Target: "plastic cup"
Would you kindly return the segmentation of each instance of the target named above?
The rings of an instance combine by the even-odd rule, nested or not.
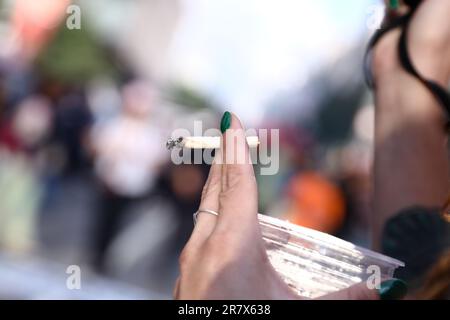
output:
[[[259,214],[259,219],[263,237],[271,264],[289,286],[301,296],[309,298],[314,298],[349,287],[362,281],[372,279],[380,281],[384,278],[389,278],[393,277],[395,269],[404,266],[403,262],[361,247],[327,234],[306,228],[275,218]],[[377,283],[371,281],[372,285]]]

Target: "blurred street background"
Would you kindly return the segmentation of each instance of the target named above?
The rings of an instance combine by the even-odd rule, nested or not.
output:
[[[274,176],[258,176],[260,192],[260,211],[305,226],[330,233],[359,245],[368,247],[371,194],[370,173],[372,154],[374,109],[363,78],[363,55],[366,43],[373,31],[381,1],[373,0],[90,0],[0,0],[0,298],[61,299],[124,299],[170,298],[178,270],[178,256],[193,227],[192,215],[196,210],[208,169],[206,165],[173,165],[164,144],[174,129],[182,128],[192,129],[195,120],[203,120],[203,128],[218,128],[221,114],[227,110],[237,113],[247,128],[280,129],[280,171]],[[82,289],[70,291],[66,286],[67,268],[71,265],[81,266]],[[69,28],[78,11],[67,11],[71,4],[80,9],[80,28]]]

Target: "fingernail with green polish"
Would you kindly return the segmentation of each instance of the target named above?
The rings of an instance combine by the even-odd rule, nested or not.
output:
[[[231,124],[231,113],[227,111],[227,112],[224,113],[221,121],[220,128],[222,133],[225,133],[226,130],[230,128]]]
[[[399,8],[399,0],[390,0],[389,5],[390,9],[394,9],[395,10]]]
[[[383,300],[399,300],[406,296],[407,292],[407,287],[406,283],[401,280],[397,279],[391,279],[381,283],[379,291],[380,299]]]

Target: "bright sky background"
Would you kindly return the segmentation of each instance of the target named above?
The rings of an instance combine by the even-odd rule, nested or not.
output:
[[[366,25],[371,14],[370,7],[381,2],[377,0],[182,0],[183,13],[171,51],[171,73],[177,78],[209,94],[225,109],[238,112],[241,117],[247,121],[257,121],[267,103],[276,93],[305,83],[310,73],[324,63],[338,56],[358,40],[368,37],[370,30]]]

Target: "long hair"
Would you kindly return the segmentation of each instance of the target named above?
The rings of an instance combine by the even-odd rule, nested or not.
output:
[[[433,266],[426,276],[423,286],[419,290],[415,296],[417,299],[430,300],[445,300],[450,299],[450,250],[443,254],[440,258],[437,263]]]
[[[422,288],[417,292],[416,296],[418,299],[429,300],[444,300],[450,299],[450,250],[449,250],[442,254],[437,263],[433,265],[427,274],[424,281]],[[450,197],[449,197],[443,207],[441,212],[443,219],[450,223]]]

